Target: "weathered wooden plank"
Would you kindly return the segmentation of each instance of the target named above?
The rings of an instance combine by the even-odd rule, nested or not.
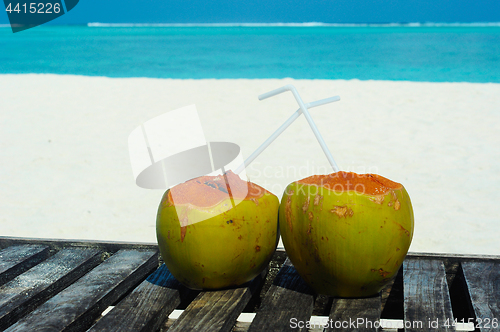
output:
[[[381,311],[381,294],[368,298],[357,298],[351,299],[337,298],[333,299],[332,308],[329,317],[328,325],[325,331],[334,331],[340,328],[344,331],[379,331]]]
[[[463,262],[461,265],[467,286],[469,290],[470,298],[476,316],[476,320],[475,324],[480,331],[487,331],[496,332],[500,331],[500,262]]]
[[[0,236],[0,248],[4,248],[15,245],[28,244],[33,245],[33,244],[49,246],[52,249],[60,250],[67,247],[78,247],[98,249],[105,252],[115,252],[124,249],[142,249],[157,250],[158,246],[157,243],[135,243],[129,242],[107,241],[83,240],[71,240],[39,238],[28,238],[12,237]]]
[[[449,292],[446,277],[444,265],[441,261],[435,260],[407,258],[403,263],[404,295],[404,317],[405,331],[454,331],[453,322],[453,316]]]
[[[69,248],[61,251],[0,287],[0,330],[7,327],[24,315],[31,311],[42,302],[49,298],[81,276],[100,262],[100,251],[92,249],[83,249]]]
[[[6,330],[10,332],[17,331],[17,332],[33,330],[40,331],[80,331],[89,328],[102,311],[124,294],[157,266],[158,252],[149,250],[120,250],[77,281],[43,304],[31,313]]]
[[[49,247],[41,245],[16,245],[4,249],[0,251],[0,286],[47,258],[49,254]]]
[[[421,258],[438,260],[449,259],[455,259],[463,261],[464,260],[480,261],[489,260],[496,261],[500,260],[500,255],[491,255],[465,254],[443,253],[416,252],[408,252],[406,257],[411,258],[416,258],[423,259]]]
[[[168,330],[170,332],[197,331],[211,332],[214,331],[231,331],[239,315],[250,300],[263,281],[264,272],[249,283],[239,288],[216,291],[208,291],[200,293],[190,304]]]
[[[167,319],[169,314],[186,298],[195,295],[195,291],[190,290],[180,284],[171,274],[165,264],[163,264],[131,293],[119,303],[105,316],[98,321],[89,331],[95,332],[99,331],[108,332],[115,331],[119,332],[138,331],[148,332],[157,330],[163,322]]]
[[[269,289],[248,331],[287,331],[291,329],[291,324],[298,324],[299,321],[305,322],[309,320],[313,311],[314,299],[314,294],[312,290],[303,280],[299,275],[288,258],[287,258],[274,281],[272,286]],[[308,331],[305,327],[304,329],[297,329],[297,331]]]
[[[28,244],[37,244],[46,245],[58,249],[68,247],[76,247],[94,248],[102,250],[115,252],[121,249],[147,249],[156,250],[158,247],[157,243],[141,243],[131,242],[109,241],[81,240],[67,240],[63,239],[12,237],[10,236],[0,236],[0,248],[4,248],[15,245]],[[494,261],[500,260],[500,255],[488,255],[466,254],[433,253],[421,252],[409,252],[407,255],[408,258],[422,258],[442,260],[448,260],[454,262],[466,260],[479,261],[483,261],[487,260]],[[276,253],[281,254],[285,254],[285,250],[282,248],[277,248]]]

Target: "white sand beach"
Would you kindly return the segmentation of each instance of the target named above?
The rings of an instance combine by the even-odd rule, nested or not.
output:
[[[155,223],[157,207],[164,191],[142,189],[135,185],[128,154],[128,136],[133,129],[153,117],[189,104],[196,104],[207,140],[235,142],[240,146],[244,157],[248,156],[298,108],[291,94],[286,93],[261,102],[257,95],[288,84],[294,84],[306,103],[340,94],[342,101],[313,109],[311,113],[341,169],[361,173],[376,173],[403,184],[411,196],[415,217],[415,233],[410,251],[421,252],[483,254],[500,254],[500,216],[498,212],[500,177],[500,84],[399,82],[391,81],[325,80],[214,80],[186,80],[137,78],[117,79],[112,78],[29,74],[25,75],[0,75],[0,236],[156,242]],[[249,179],[274,193],[280,198],[287,183],[310,175],[331,172],[328,162],[304,118],[300,118],[248,168]]]

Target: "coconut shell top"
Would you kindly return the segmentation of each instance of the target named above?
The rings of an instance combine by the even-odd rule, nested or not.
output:
[[[321,186],[321,187],[338,192],[355,191],[362,194],[372,195],[373,196],[384,195],[392,190],[397,190],[402,188],[401,184],[390,180],[379,175],[373,174],[359,174],[351,172],[346,172],[340,171],[335,173],[324,175],[314,175],[298,181],[297,183],[301,184]]]
[[[268,191],[254,183],[241,180],[239,176],[231,171],[228,171],[225,175],[213,176],[203,176],[185,182],[171,188],[166,196],[166,204],[169,206],[177,205],[176,206],[188,204],[200,208],[208,208],[216,205],[229,198],[239,200],[249,200],[256,201],[267,193]]]

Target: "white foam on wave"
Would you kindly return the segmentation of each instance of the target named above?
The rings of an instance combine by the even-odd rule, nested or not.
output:
[[[89,27],[500,27],[500,22],[484,22],[462,23],[439,23],[430,22],[422,23],[418,22],[402,23],[330,23],[314,22],[292,23],[107,23],[93,22],[86,25]]]

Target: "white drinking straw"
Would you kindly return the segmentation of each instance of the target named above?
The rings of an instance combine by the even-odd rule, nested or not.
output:
[[[328,98],[305,104],[303,102],[295,87],[292,85],[287,85],[282,87],[258,96],[259,100],[265,99],[287,91],[291,91],[299,105],[300,108],[282,125],[260,146],[236,169],[235,173],[238,174],[246,167],[259,155],[286,129],[303,113],[306,118],[324,152],[334,171],[334,172],[338,172],[339,168],[335,162],[329,150],[320,133],[308,111],[308,109],[341,100],[339,96],[336,96]]]

